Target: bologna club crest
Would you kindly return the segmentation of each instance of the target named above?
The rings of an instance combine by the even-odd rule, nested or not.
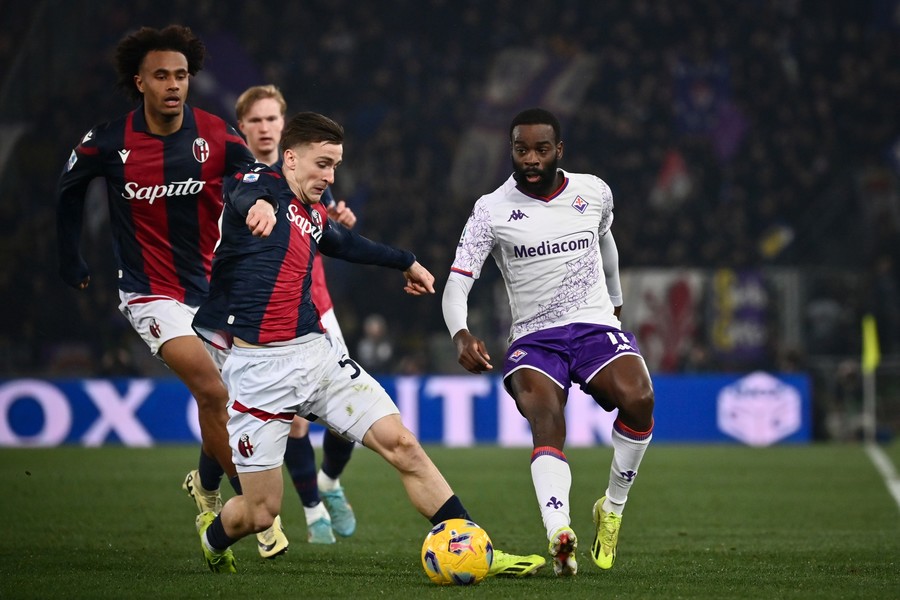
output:
[[[194,158],[200,163],[204,163],[209,159],[210,153],[209,143],[203,138],[196,138],[193,143],[193,147],[192,149]]]
[[[254,447],[250,441],[249,434],[245,433],[241,435],[238,444],[238,451],[243,457],[248,458],[252,455],[254,451]]]

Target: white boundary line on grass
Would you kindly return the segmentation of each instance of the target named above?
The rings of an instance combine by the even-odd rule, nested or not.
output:
[[[865,448],[866,452],[883,478],[888,489],[900,509],[900,480],[890,459],[878,445],[873,443],[866,443]]]

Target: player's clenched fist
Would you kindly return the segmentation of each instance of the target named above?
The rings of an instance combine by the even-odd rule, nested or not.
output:
[[[490,363],[490,357],[482,340],[475,337],[467,329],[462,329],[453,336],[453,340],[456,346],[458,355],[458,361],[461,366],[471,373],[477,374],[494,369]]]
[[[262,199],[258,199],[248,212],[246,223],[253,236],[260,237],[268,237],[271,233],[275,225],[276,220],[275,209],[269,201]]]

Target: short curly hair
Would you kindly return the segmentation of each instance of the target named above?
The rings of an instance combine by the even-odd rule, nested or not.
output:
[[[189,27],[172,24],[160,30],[148,27],[143,27],[123,38],[118,44],[115,51],[115,62],[117,74],[117,86],[132,99],[136,101],[141,99],[142,95],[135,85],[134,80],[146,55],[152,51],[174,51],[182,54],[187,58],[189,75],[196,75],[202,68],[206,53],[205,47],[201,40],[194,35]]]
[[[531,108],[521,112],[515,116],[510,125],[509,130],[509,135],[510,141],[513,141],[513,133],[515,128],[519,125],[550,125],[553,130],[555,138],[555,142],[561,141],[561,131],[560,124],[556,116],[547,110],[540,108]]]

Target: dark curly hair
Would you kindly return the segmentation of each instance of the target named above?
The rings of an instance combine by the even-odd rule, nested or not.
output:
[[[515,116],[510,125],[509,130],[509,137],[511,141],[515,127],[519,125],[550,125],[554,131],[555,141],[559,142],[561,138],[561,133],[560,124],[556,116],[544,109],[540,108],[531,108],[521,112]]]
[[[187,58],[189,75],[195,75],[202,69],[206,51],[205,47],[201,40],[194,35],[189,27],[172,24],[160,30],[148,27],[143,27],[125,37],[118,43],[115,53],[115,62],[117,74],[117,86],[133,100],[140,100],[142,96],[134,82],[134,78],[138,73],[142,62],[147,54],[152,51],[173,51],[181,53]]]

